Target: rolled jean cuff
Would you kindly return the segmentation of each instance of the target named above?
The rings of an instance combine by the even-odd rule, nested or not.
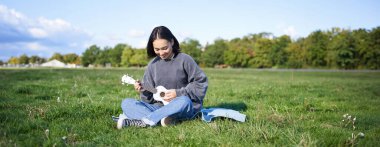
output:
[[[156,124],[156,123],[146,118],[142,118],[141,120],[146,124],[150,126],[155,126]]]

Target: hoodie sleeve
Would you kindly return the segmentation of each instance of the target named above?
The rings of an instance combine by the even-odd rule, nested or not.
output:
[[[154,87],[154,83],[151,72],[151,68],[148,68],[151,66],[147,66],[149,67],[145,70],[142,82],[145,84],[143,85],[151,85],[149,86]],[[152,104],[156,102],[153,98],[153,93],[150,92],[145,90],[146,91],[141,92],[140,94],[140,98],[145,102]]]
[[[206,94],[208,86],[208,80],[205,74],[200,68],[194,60],[189,56],[190,57],[186,59],[184,63],[184,69],[188,76],[188,85],[179,89],[176,89],[177,96],[180,96],[185,95],[189,97],[190,97],[193,102],[203,102],[203,100]]]

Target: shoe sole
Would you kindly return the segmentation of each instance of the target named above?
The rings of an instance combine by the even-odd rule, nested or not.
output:
[[[174,119],[167,117],[162,119],[161,118],[160,124],[161,122],[161,126],[166,127],[175,125],[175,123]],[[166,118],[167,119],[170,119],[168,121],[171,123],[165,123]]]
[[[117,129],[122,129],[124,125],[123,126],[124,122],[124,119],[119,119],[117,122]]]

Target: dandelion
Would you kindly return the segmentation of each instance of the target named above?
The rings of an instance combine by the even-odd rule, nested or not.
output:
[[[354,116],[353,121],[356,121],[356,117],[355,118]]]

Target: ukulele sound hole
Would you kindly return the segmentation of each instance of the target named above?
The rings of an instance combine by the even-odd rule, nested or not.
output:
[[[161,97],[164,97],[165,95],[164,91],[163,93],[162,91],[160,94]]]

